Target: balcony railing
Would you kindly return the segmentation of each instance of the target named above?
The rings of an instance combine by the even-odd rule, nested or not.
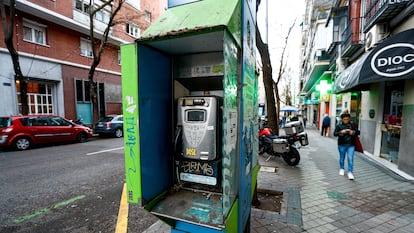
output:
[[[332,51],[331,49],[330,53],[329,70],[334,70],[336,66],[336,61],[338,57],[339,56],[337,43],[336,42],[334,47],[333,45]]]
[[[364,42],[363,41],[362,27],[361,26],[362,17],[357,17],[359,18],[352,18],[350,22],[347,27],[342,34],[342,41],[341,45],[342,51],[342,56],[344,57],[348,57],[350,56],[360,48],[361,48]]]
[[[364,29],[365,32],[369,30],[373,25],[380,22],[384,22],[388,21],[393,18],[405,8],[407,4],[410,0],[397,0],[399,1],[391,0],[367,0],[366,10],[367,8],[364,18],[365,18]]]

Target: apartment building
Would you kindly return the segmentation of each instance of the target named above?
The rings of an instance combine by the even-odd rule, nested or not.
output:
[[[88,71],[93,60],[89,34],[89,0],[71,0],[65,1],[45,0],[17,0],[16,4],[14,44],[19,56],[21,68],[25,77],[29,80],[28,87],[29,114],[54,114],[64,116],[70,119],[82,118],[86,124],[92,123],[91,103],[89,93]],[[122,113],[121,100],[121,89],[120,44],[133,42],[151,23],[164,12],[167,6],[167,0],[126,0],[115,19],[115,25],[111,27],[108,43],[102,56],[102,60],[96,70],[95,77],[98,88],[98,99],[100,115]],[[15,115],[21,113],[20,87],[19,82],[15,80],[13,66],[10,55],[4,43],[4,34],[0,32],[0,62],[1,66],[0,79],[0,92],[4,96],[0,108],[0,115]],[[115,0],[111,5],[104,8],[95,15],[94,22],[94,33],[96,38],[100,38],[107,25],[111,13],[118,4],[119,0]],[[94,7],[102,6],[105,1],[97,0],[92,1]],[[0,31],[3,32],[3,28],[0,24]]]
[[[364,146],[364,154],[379,163],[404,176],[414,176],[414,153],[410,148],[411,143],[414,142],[414,95],[414,32],[414,0],[395,1],[391,0],[333,0],[325,26],[330,30],[330,42],[326,51],[329,63],[317,80],[323,80],[325,75],[329,74],[331,79],[326,79],[329,87],[324,99],[320,91],[316,89],[306,93],[303,103],[306,107],[306,98],[313,96],[320,96],[314,99],[320,107],[327,106],[323,111],[329,114],[333,120],[339,115],[341,110],[346,109],[350,110],[353,122],[358,125],[361,132],[361,140]]]

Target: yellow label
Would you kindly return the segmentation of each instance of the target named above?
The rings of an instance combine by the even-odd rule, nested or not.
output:
[[[186,155],[191,156],[196,156],[196,152],[197,153],[195,148],[186,148]]]

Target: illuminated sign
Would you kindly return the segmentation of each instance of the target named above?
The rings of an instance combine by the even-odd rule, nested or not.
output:
[[[324,95],[328,93],[328,91],[331,91],[332,85],[326,80],[321,80],[319,84],[317,85],[316,85],[315,89],[320,92],[321,95]]]

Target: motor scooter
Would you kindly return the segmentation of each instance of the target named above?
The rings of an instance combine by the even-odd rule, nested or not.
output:
[[[300,121],[295,121],[285,125],[285,129],[286,135],[280,135],[280,136],[273,134],[270,128],[265,125],[260,129],[259,134],[259,154],[264,154],[265,152],[269,155],[268,160],[273,156],[277,156],[282,157],[287,164],[291,166],[296,166],[300,161],[300,154],[298,150],[302,146],[308,145],[308,140],[307,133],[303,131],[303,127]]]

